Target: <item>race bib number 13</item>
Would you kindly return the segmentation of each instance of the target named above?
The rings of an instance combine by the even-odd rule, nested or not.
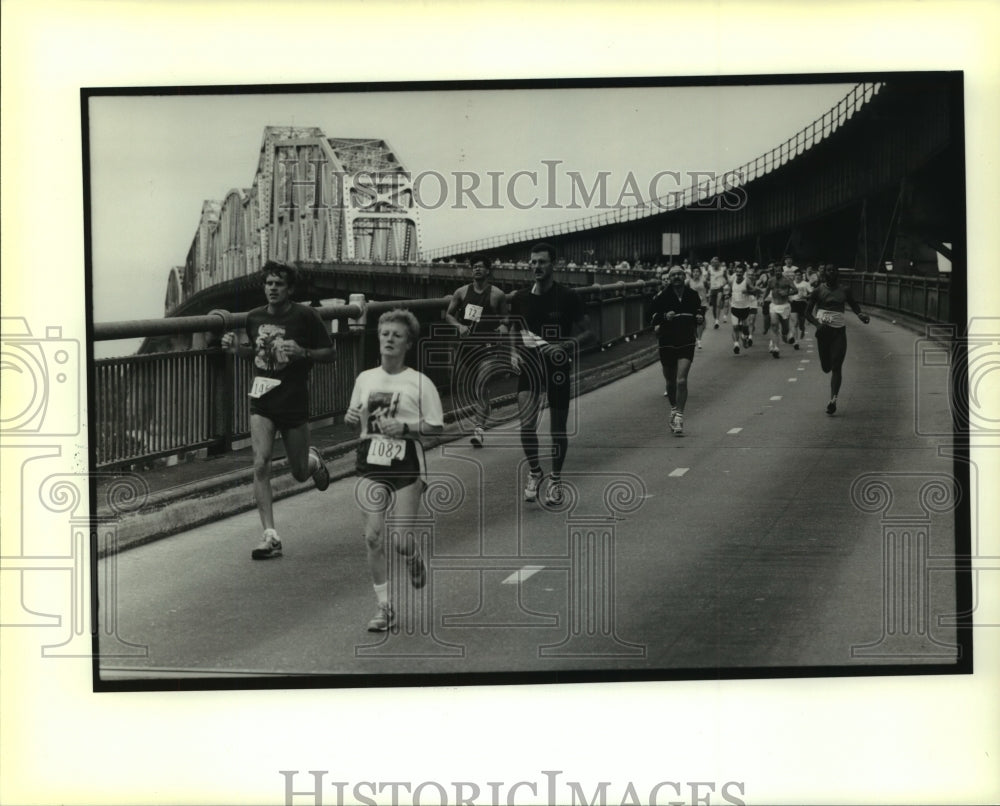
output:
[[[369,464],[388,466],[395,460],[401,459],[405,456],[406,440],[378,435],[372,435],[367,460]]]

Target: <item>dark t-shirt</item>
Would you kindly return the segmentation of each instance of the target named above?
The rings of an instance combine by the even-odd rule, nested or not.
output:
[[[695,344],[697,337],[697,324],[694,316],[704,312],[704,307],[698,293],[689,287],[685,287],[679,300],[673,288],[668,287],[660,291],[651,302],[651,315],[659,314],[664,315],[671,311],[678,314],[691,314],[676,317],[669,321],[661,319],[659,323],[660,328],[658,334],[659,346],[683,347]]]
[[[511,303],[510,310],[511,319],[521,328],[548,342],[554,342],[567,339],[572,336],[574,324],[584,316],[585,311],[582,299],[577,293],[558,283],[553,283],[549,290],[542,294],[533,294],[530,287],[516,291]]]
[[[251,412],[267,415],[279,415],[286,418],[297,417],[308,418],[308,378],[313,362],[309,359],[292,360],[282,354],[281,341],[294,341],[303,348],[320,349],[332,346],[332,342],[322,321],[316,311],[305,305],[293,303],[288,311],[279,315],[269,314],[266,305],[252,310],[247,315],[246,332],[253,350],[254,375],[280,380],[281,384],[258,398],[251,398]]]
[[[824,283],[813,290],[808,301],[815,303],[817,309],[841,312],[845,312],[847,305],[856,313],[860,311],[860,307],[854,299],[850,287],[841,283],[832,288]]]

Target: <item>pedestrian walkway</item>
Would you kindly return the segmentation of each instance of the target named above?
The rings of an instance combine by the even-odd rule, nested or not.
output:
[[[97,481],[98,515],[113,515],[108,503],[110,486],[124,475],[140,476],[145,487],[145,501],[136,511],[120,519],[117,539],[119,549],[166,536],[217,518],[234,514],[253,508],[252,477],[252,450],[248,445],[222,455],[207,457],[197,456],[170,466],[162,465],[99,475]],[[644,367],[657,359],[655,340],[650,332],[629,340],[589,351],[581,357],[577,394],[599,387]],[[354,473],[354,451],[358,430],[338,418],[336,422],[311,428],[311,441],[327,460],[333,480]],[[273,481],[275,500],[312,488],[312,482],[299,483],[292,479],[285,463],[283,446],[280,438],[274,445]],[[437,441],[444,442],[464,437],[468,430],[455,421],[454,403],[448,390],[442,390],[442,402],[446,415],[446,431]],[[499,414],[503,407],[516,405],[516,380],[512,377],[495,384],[494,398]],[[102,545],[101,555],[108,549]]]

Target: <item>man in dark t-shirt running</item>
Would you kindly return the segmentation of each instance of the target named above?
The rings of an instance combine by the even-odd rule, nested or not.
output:
[[[665,286],[653,299],[651,305],[651,320],[658,338],[660,362],[666,385],[666,393],[671,406],[669,425],[675,436],[683,436],[683,417],[688,394],[688,375],[694,356],[698,326],[704,323],[705,305],[696,291],[687,287],[684,269],[674,265],[667,273]]]
[[[555,247],[540,242],[530,249],[529,270],[533,276],[533,284],[516,292],[510,304],[510,326],[519,368],[518,389],[518,404],[521,426],[521,441],[529,466],[529,474],[524,493],[525,501],[536,501],[543,475],[539,459],[538,425],[542,392],[546,393],[550,409],[550,428],[553,444],[553,468],[545,499],[546,504],[557,506],[565,500],[560,474],[568,448],[567,426],[574,358],[578,348],[592,340],[589,318],[577,293],[553,281],[553,269],[556,257]]]
[[[253,357],[254,377],[250,391],[250,424],[254,466],[254,488],[256,503],[264,530],[261,542],[251,553],[253,559],[268,559],[282,555],[282,544],[274,526],[270,473],[274,440],[277,432],[282,434],[290,470],[295,480],[304,481],[311,476],[318,489],[325,490],[329,484],[329,473],[317,449],[310,446],[308,428],[309,406],[308,377],[314,362],[333,362],[335,354],[331,340],[320,317],[312,308],[292,301],[291,295],[295,282],[295,268],[269,260],[260,273],[267,304],[247,313],[246,334],[250,343],[240,344],[232,331],[223,336],[222,347],[241,357]]]
[[[475,255],[468,258],[473,282],[458,288],[452,297],[445,315],[446,321],[457,327],[460,338],[452,375],[453,406],[457,409],[472,403],[475,423],[471,443],[476,448],[482,448],[485,440],[485,430],[491,410],[490,399],[490,381],[505,369],[509,371],[509,362],[505,368],[499,359],[502,351],[496,349],[506,341],[508,306],[506,295],[490,283],[491,268],[488,259],[481,255]]]

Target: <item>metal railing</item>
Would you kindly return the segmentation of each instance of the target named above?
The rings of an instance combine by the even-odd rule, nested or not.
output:
[[[678,191],[633,206],[621,207],[569,221],[423,250],[424,258],[437,258],[484,251],[532,240],[542,240],[581,231],[640,219],[704,202],[728,190],[742,186],[779,168],[830,136],[851,118],[883,88],[884,83],[858,83],[831,109],[783,142],[764,154],[734,169],[700,182],[694,182],[682,192]]]
[[[861,305],[871,305],[917,317],[930,322],[951,322],[950,278],[946,275],[934,277],[899,275],[887,273],[843,272],[850,285],[853,294]]]
[[[216,347],[94,360],[90,378],[95,404],[96,467],[106,468],[177,455],[201,449],[217,454],[231,449],[234,441],[249,435],[249,389],[253,372],[251,362]],[[346,412],[355,379],[361,370],[378,362],[374,329],[382,311],[404,307],[432,326],[426,328],[421,352],[429,353],[428,342],[441,354],[458,335],[441,321],[451,297],[433,299],[330,306],[316,309],[324,321],[337,320],[338,326],[332,337],[338,357],[334,363],[314,365],[310,382],[310,409],[312,421],[341,417]],[[573,290],[582,295],[598,348],[648,328],[648,303],[660,285],[653,280],[585,286]],[[96,342],[165,334],[220,333],[244,328],[247,315],[215,312],[210,315],[94,324]],[[443,393],[450,387],[454,362],[444,362],[441,366],[424,370]]]

